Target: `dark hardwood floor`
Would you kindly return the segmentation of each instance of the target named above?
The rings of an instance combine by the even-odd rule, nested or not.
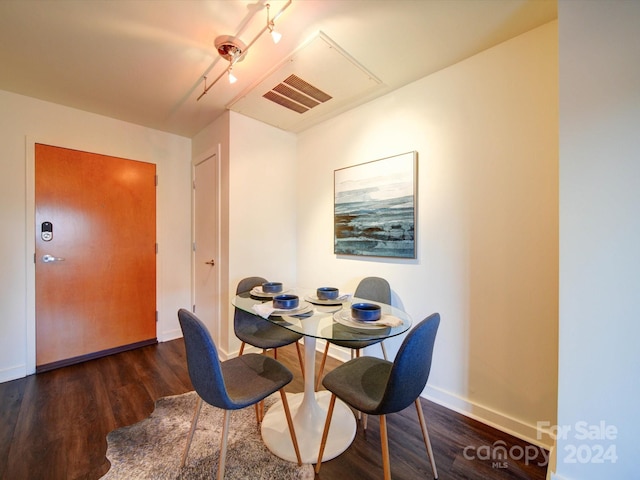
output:
[[[183,340],[175,340],[0,384],[0,479],[98,479],[109,470],[109,462],[105,457],[107,432],[144,419],[151,413],[158,398],[187,392],[192,389],[187,370]],[[440,479],[545,479],[546,471],[541,451],[520,440],[423,399],[423,404]],[[422,439],[414,406],[388,417],[388,429],[392,478],[397,479],[433,478]],[[355,441],[348,450],[338,457],[323,464],[318,479],[381,479],[382,475],[378,419],[370,417],[366,434],[359,425]],[[294,346],[279,350],[278,358],[294,372],[295,379],[286,389],[292,392],[302,392],[303,383]],[[498,461],[486,457],[497,452],[496,445],[505,446],[510,453],[506,459]],[[518,459],[525,450],[531,455],[537,450],[537,457],[533,460]],[[328,358],[327,372],[338,365],[338,361]]]

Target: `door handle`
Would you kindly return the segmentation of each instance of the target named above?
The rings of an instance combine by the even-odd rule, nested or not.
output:
[[[64,261],[65,259],[61,257],[57,257],[47,254],[46,254],[42,257],[42,261],[45,263],[50,263],[55,262]]]
[[[203,263],[214,266],[215,264],[214,259],[211,260]]]

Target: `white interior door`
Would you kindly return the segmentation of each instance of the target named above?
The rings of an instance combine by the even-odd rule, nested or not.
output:
[[[219,341],[219,271],[217,267],[218,241],[218,212],[219,208],[218,193],[218,156],[214,154],[193,163],[193,249],[194,301],[193,309],[195,314],[208,326],[215,341]]]

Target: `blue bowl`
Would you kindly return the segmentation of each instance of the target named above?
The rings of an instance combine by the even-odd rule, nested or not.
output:
[[[379,305],[368,303],[356,303],[351,305],[351,313],[353,318],[360,321],[375,321],[380,319],[381,315],[381,308]]]
[[[317,289],[317,298],[321,300],[334,300],[339,296],[339,292],[338,288],[330,287],[321,287]]]
[[[277,309],[293,309],[299,306],[299,300],[298,296],[289,294],[284,294],[282,295],[278,295],[273,298],[273,307]]]
[[[276,293],[281,292],[283,288],[283,284],[280,282],[267,282],[262,284],[262,289],[264,293]]]

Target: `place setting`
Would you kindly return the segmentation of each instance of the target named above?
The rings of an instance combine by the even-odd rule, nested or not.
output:
[[[257,286],[256,286],[250,290],[249,294],[252,297],[264,300],[265,299],[272,299],[276,296],[285,293],[283,290],[283,282],[266,282],[262,284]]]
[[[250,294],[253,296],[260,296],[261,299],[269,298],[272,300],[257,304],[252,306],[255,313],[264,318],[287,315],[292,316],[303,315],[312,312],[313,308],[309,302],[301,301],[297,295],[285,293],[283,291],[283,286],[281,282],[267,282],[251,290]]]
[[[359,302],[351,304],[350,308],[344,308],[334,313],[332,318],[339,324],[349,327],[361,329],[379,329],[402,326],[403,322],[401,319],[389,314],[383,314],[380,305],[372,303]]]
[[[316,293],[305,296],[305,300],[315,305],[330,306],[340,305],[350,300],[352,296],[350,293],[340,295],[339,289],[334,287],[320,287],[316,289]]]

